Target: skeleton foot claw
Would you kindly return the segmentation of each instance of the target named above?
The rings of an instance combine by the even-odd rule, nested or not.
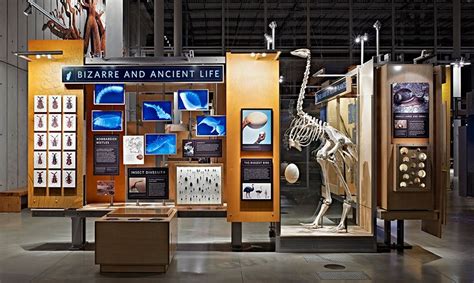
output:
[[[347,232],[344,226],[345,225],[339,225],[333,228],[333,232],[340,233],[345,233]]]
[[[301,223],[299,224],[306,228],[311,229],[317,229],[321,227],[321,226],[318,225],[314,223]]]

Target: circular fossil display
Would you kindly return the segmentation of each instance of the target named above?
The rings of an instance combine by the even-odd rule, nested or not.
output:
[[[418,155],[418,159],[421,161],[425,161],[427,158],[427,157],[426,153],[421,153]]]
[[[415,178],[414,180],[414,184],[415,182],[416,184],[421,182],[420,178]]]
[[[403,174],[402,178],[405,180],[408,180],[410,178],[409,174]]]
[[[426,186],[425,183],[420,183],[420,187],[423,188],[427,187]]]
[[[403,188],[407,187],[407,183],[405,182],[400,182],[400,187]]]
[[[408,156],[404,156],[406,157],[403,157],[402,161],[405,162],[409,162],[410,160]]]
[[[412,167],[410,168],[416,168],[417,166],[417,164],[413,162],[413,164],[412,162],[410,166]]]
[[[422,170],[418,171],[418,176],[421,178],[425,178],[426,176],[426,171],[425,170]]]
[[[399,166],[399,170],[402,172],[406,172],[408,170],[408,166],[406,164],[402,164]]]
[[[418,167],[422,169],[425,168],[425,164],[422,162],[421,161],[418,165]]]
[[[400,150],[400,152],[403,156],[404,155],[408,154],[408,148],[404,147],[403,146]]]

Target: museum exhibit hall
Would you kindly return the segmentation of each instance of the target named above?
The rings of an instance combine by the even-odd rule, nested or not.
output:
[[[474,0],[369,0],[312,1],[274,0],[253,1],[233,0],[0,0],[0,283],[37,282],[474,282],[474,110]]]

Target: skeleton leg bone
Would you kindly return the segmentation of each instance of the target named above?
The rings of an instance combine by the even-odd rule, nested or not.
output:
[[[336,172],[337,175],[340,181],[343,185],[344,190],[346,195],[346,199],[343,204],[343,211],[341,217],[340,223],[338,225],[335,229],[335,231],[343,231],[344,229],[344,223],[351,208],[351,203],[353,202],[352,195],[346,182],[336,161],[331,159],[330,163]]]
[[[321,224],[324,216],[332,202],[332,199],[330,189],[328,185],[327,184],[322,186],[322,190],[324,191],[324,199],[318,214],[313,222],[309,224],[301,223],[301,225],[316,229],[317,228],[321,227]],[[324,183],[326,183],[325,180],[327,179],[329,167],[329,162],[327,159],[321,158],[317,158],[317,162],[320,164],[322,172]]]

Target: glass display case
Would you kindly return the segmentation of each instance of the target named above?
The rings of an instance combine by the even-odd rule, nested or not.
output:
[[[362,115],[361,110],[372,114],[372,92],[358,85],[361,70],[357,69],[329,86],[305,96],[302,111],[311,117],[299,120],[297,97],[281,97],[281,147],[280,152],[281,222],[278,230],[277,247],[278,251],[337,251],[342,249],[346,251],[371,251],[375,249],[374,228],[374,193],[368,164],[372,162],[372,147],[362,146],[360,140],[372,140],[372,116]],[[369,172],[368,177],[362,174]],[[365,91],[365,95],[361,95],[361,91]],[[373,71],[371,63],[369,68]]]

